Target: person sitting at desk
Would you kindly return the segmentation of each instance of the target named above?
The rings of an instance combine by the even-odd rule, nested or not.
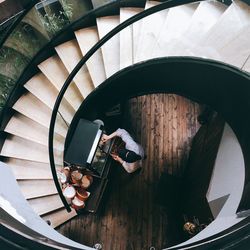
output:
[[[144,151],[141,145],[135,142],[129,133],[124,129],[118,128],[116,131],[109,135],[104,134],[102,138],[102,142],[104,143],[109,140],[117,136],[120,137],[125,144],[125,148],[123,149],[118,149],[118,150],[117,154],[111,154],[112,158],[116,161],[120,163],[128,173],[131,173],[142,167],[142,159],[144,159]]]

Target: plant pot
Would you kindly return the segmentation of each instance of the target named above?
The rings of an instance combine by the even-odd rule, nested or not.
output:
[[[84,175],[81,180],[81,187],[85,189],[86,189],[91,185],[93,181],[93,177],[89,175]]]
[[[75,210],[81,209],[85,207],[85,205],[84,201],[81,200],[76,197],[72,200],[72,206],[71,204],[72,208],[77,209]]]
[[[90,194],[90,192],[88,192],[84,189],[82,188],[78,188],[76,192],[76,196],[79,200],[84,201],[86,201],[88,198]]]

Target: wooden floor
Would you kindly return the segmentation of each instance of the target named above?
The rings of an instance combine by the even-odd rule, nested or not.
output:
[[[179,224],[181,214],[168,214],[165,209],[155,202],[155,198],[157,190],[157,185],[161,175],[166,173],[181,177],[183,173],[188,156],[192,139],[199,127],[197,117],[200,112],[199,105],[179,96],[170,94],[152,94],[154,95],[143,96],[131,99],[125,106],[125,112],[123,120],[123,127],[128,130],[134,135],[135,139],[143,145],[147,158],[144,162],[143,168],[140,172],[130,175],[125,172],[121,166],[114,165],[112,170],[113,179],[109,186],[109,191],[101,213],[97,215],[81,215],[58,228],[58,231],[64,235],[74,240],[92,247],[97,242],[102,244],[104,250],[127,250],[131,249],[140,250],[149,249],[152,245],[156,250],[162,249],[168,246],[179,243],[182,239],[179,233],[182,229],[182,225]]]

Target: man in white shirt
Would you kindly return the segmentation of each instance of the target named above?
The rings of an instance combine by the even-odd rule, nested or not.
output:
[[[122,149],[118,150],[118,154],[111,154],[112,158],[120,163],[128,173],[131,173],[135,171],[139,168],[142,167],[142,159],[144,159],[144,151],[141,145],[135,142],[129,133],[124,129],[122,129],[118,128],[116,131],[109,135],[103,135],[102,140],[103,143],[117,136],[121,138],[125,143],[125,149]]]

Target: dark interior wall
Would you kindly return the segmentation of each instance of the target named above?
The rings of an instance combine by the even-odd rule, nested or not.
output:
[[[233,67],[215,62],[210,60],[199,60],[191,58],[163,58],[152,60],[129,67],[116,74],[108,79],[86,98],[74,119],[72,127],[76,124],[78,119],[81,117],[93,120],[106,110],[114,105],[132,97],[149,93],[175,93],[189,98],[200,103],[208,105],[219,113],[232,128],[238,139],[242,148],[244,156],[246,168],[246,186],[250,179],[250,129],[250,117],[247,115],[250,111],[250,83],[249,85],[250,76]],[[243,199],[240,209],[245,208],[247,197],[243,196],[245,201]]]

